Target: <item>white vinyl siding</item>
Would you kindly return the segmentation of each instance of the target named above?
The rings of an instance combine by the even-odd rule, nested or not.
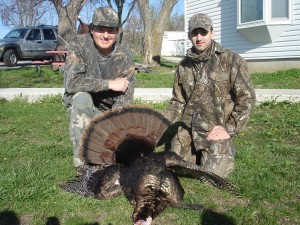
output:
[[[292,20],[291,24],[287,25],[286,30],[282,30],[276,39],[272,42],[254,43],[250,41],[237,30],[238,24],[238,6],[237,4],[238,0],[228,0],[224,1],[216,0],[212,0],[208,1],[204,0],[185,0],[185,5],[186,31],[187,33],[188,22],[189,18],[195,13],[201,12],[202,13],[207,13],[213,21],[216,34],[215,40],[224,46],[224,47],[236,52],[248,60],[267,59],[300,58],[300,0],[293,0],[292,10],[289,16]],[[187,48],[191,47],[191,43],[187,39]],[[258,32],[256,35],[260,35]]]

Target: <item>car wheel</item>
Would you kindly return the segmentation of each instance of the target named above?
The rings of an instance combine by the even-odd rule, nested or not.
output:
[[[18,60],[16,51],[12,49],[9,49],[11,50],[7,50],[4,54],[3,57],[3,61],[6,66],[11,67],[16,66],[17,64],[17,60]]]

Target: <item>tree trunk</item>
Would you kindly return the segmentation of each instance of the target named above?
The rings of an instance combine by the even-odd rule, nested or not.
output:
[[[156,64],[160,65],[160,58],[162,45],[163,35],[164,30],[160,30],[155,28],[155,29],[152,30],[152,39],[151,47],[152,51],[153,59]]]
[[[58,22],[58,39],[57,48],[55,49],[62,50],[66,50],[71,39],[72,40],[76,35],[76,24],[78,16],[86,0],[70,0],[66,6],[62,6],[62,1],[60,0],[53,0],[54,5],[58,14],[59,21]]]
[[[174,6],[178,1],[179,0],[164,0],[158,17],[154,24],[152,31],[152,41],[153,57],[154,61],[158,64],[160,64],[160,58],[162,46],[163,36],[166,27],[173,8]]]
[[[71,18],[70,17],[65,10],[61,10],[60,15],[59,13],[58,30],[58,36],[59,34],[57,48],[59,50],[64,50],[68,48],[68,44],[70,40],[76,36],[76,21],[77,17],[76,15]]]
[[[58,16],[58,36],[56,49],[59,50],[67,50],[70,40],[71,40],[77,35],[76,28],[76,24],[78,16],[86,0],[68,0],[70,1],[66,4],[68,5],[63,6],[62,0],[52,0],[53,3],[56,9]],[[63,61],[65,60],[60,58],[61,56],[57,54],[56,53],[53,58],[54,61]],[[56,71],[57,70],[59,69],[59,66],[52,66],[52,70]]]
[[[151,38],[152,40],[152,35],[150,34],[146,35],[145,34],[144,41],[144,48],[143,55],[144,63],[147,64],[152,65],[154,64],[153,59],[152,48],[151,50],[152,43]]]
[[[141,13],[144,25],[144,30],[145,34],[144,41],[144,51],[143,55],[144,63],[152,65],[160,64],[160,56],[161,52],[162,44],[164,29],[166,26],[171,13],[174,6],[179,0],[164,0],[160,11],[158,17],[155,21],[151,17],[151,12],[149,4],[149,0],[137,0]]]

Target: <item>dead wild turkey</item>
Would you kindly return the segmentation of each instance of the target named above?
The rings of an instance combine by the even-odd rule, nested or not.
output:
[[[61,185],[61,188],[66,191],[75,193],[100,199],[106,199],[114,197],[123,193],[134,206],[134,211],[132,215],[132,219],[135,224],[151,224],[152,220],[167,207],[175,207],[195,209],[201,209],[202,205],[189,205],[182,202],[184,191],[179,181],[178,176],[192,177],[201,181],[229,191],[233,191],[234,186],[222,178],[212,173],[203,170],[198,166],[185,161],[175,153],[169,151],[159,152],[154,152],[156,145],[170,125],[170,122],[160,113],[152,109],[145,107],[136,107],[130,106],[119,109],[109,111],[92,119],[88,127],[84,130],[82,138],[82,144],[80,149],[81,157],[88,165],[83,173],[84,175],[74,180]]]

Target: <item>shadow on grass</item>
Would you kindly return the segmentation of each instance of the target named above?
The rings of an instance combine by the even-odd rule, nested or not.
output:
[[[54,217],[48,217],[47,220],[46,225],[60,225],[60,222],[58,218]]]
[[[87,223],[81,225],[101,225],[97,222],[93,223]],[[113,225],[109,223],[108,225]]]
[[[51,217],[47,218],[47,220],[46,225],[61,225],[61,224],[58,218],[54,217]],[[94,223],[84,223],[80,225],[101,225],[97,222],[92,222]],[[109,224],[107,225],[111,225],[113,224]]]
[[[15,212],[10,210],[5,210],[1,212],[0,213],[0,224],[3,225],[20,225],[22,224],[21,221]],[[60,220],[56,217],[48,217],[46,222],[45,225],[61,225]],[[99,223],[98,222],[94,222],[92,223],[85,223],[81,225],[99,225]],[[111,225],[113,224],[109,224],[107,225]]]
[[[236,225],[236,224],[231,217],[227,216],[223,214],[218,213],[211,210],[204,210],[202,214],[201,221],[201,223],[199,224],[206,225]]]
[[[5,210],[5,211],[0,212],[0,224],[3,225],[21,225],[21,224],[20,220],[15,212],[9,210]]]
[[[177,67],[177,64],[175,63],[165,61],[161,61],[160,66],[173,69]]]
[[[231,218],[223,214],[217,213],[211,210],[205,210],[202,214],[201,223],[199,224],[206,225],[236,225]],[[0,213],[0,224],[3,225],[21,225],[21,221],[20,220],[15,212],[9,210],[5,210]],[[60,220],[56,217],[48,217],[45,225],[61,225]],[[85,223],[81,225],[99,225],[98,221],[93,223]],[[111,225],[113,224],[109,224],[107,225]]]

